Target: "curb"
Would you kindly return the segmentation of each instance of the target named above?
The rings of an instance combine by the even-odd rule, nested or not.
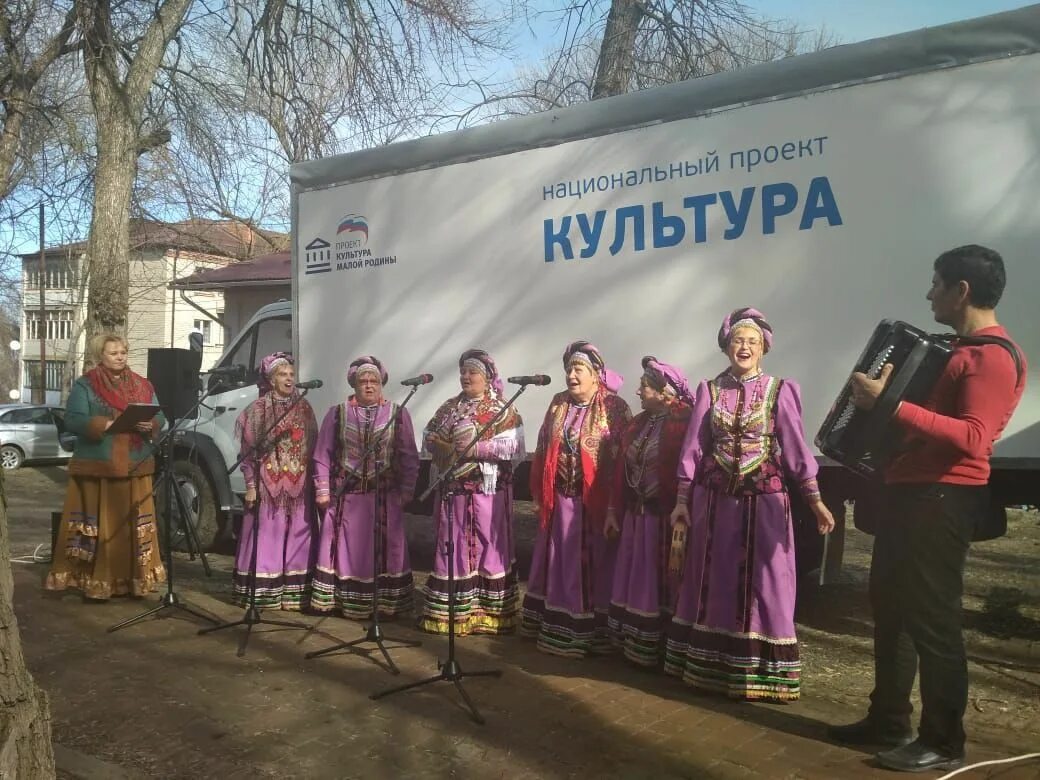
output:
[[[145,776],[130,772],[120,766],[55,743],[53,749],[56,769],[79,780],[140,780]]]

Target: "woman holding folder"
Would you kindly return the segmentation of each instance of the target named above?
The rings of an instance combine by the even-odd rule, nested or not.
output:
[[[91,340],[88,353],[96,365],[74,382],[66,405],[66,428],[77,435],[76,447],[68,468],[69,478],[62,520],[54,552],[52,568],[44,584],[45,589],[59,591],[70,587],[79,589],[87,599],[104,600],[114,595],[144,596],[166,577],[160,557],[152,492],[152,476],[155,469],[152,443],[164,423],[161,413],[129,426],[125,425],[140,408],[131,408],[127,418],[115,423],[133,404],[158,404],[154,391],[148,380],[132,371],[127,364],[128,343],[125,338],[112,334],[100,334]]]

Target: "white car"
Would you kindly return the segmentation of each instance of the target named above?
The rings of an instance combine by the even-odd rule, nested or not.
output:
[[[76,436],[66,431],[64,423],[65,409],[57,406],[18,404],[0,405],[0,465],[6,470],[13,470],[22,466],[26,461],[45,460],[68,460],[72,455]]]

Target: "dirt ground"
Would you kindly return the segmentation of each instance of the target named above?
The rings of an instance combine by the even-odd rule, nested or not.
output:
[[[965,633],[971,683],[966,725],[969,730],[985,730],[1040,749],[1036,731],[1040,718],[1040,514],[1034,511],[1010,510],[1008,534],[1000,539],[972,544],[966,569],[964,607]],[[806,676],[816,693],[843,704],[861,701],[869,694],[872,677],[872,625],[866,591],[873,537],[852,529],[848,532],[842,580],[819,590],[802,590],[796,615],[803,662],[813,673]]]
[[[425,677],[443,654],[442,642],[396,624],[393,632],[424,641],[424,648],[393,652],[403,675],[390,679],[378,665],[347,658],[302,662],[302,651],[359,634],[363,627],[339,619],[309,619],[308,634],[256,629],[245,659],[234,658],[235,631],[202,638],[183,619],[155,621],[109,635],[103,627],[152,607],[154,600],[83,606],[75,596],[44,598],[38,588],[47,566],[30,562],[38,545],[49,546],[50,511],[60,508],[66,478],[62,467],[26,468],[6,476],[16,583],[16,603],[27,656],[39,683],[51,694],[55,743],[123,767],[132,777],[622,777],[889,777],[873,767],[867,754],[827,744],[824,725],[856,718],[864,711],[872,680],[871,626],[866,591],[871,539],[849,526],[841,581],[821,588],[806,583],[800,594],[797,619],[803,663],[803,700],[794,706],[742,705],[694,695],[670,680],[611,659],[577,663],[545,656],[517,638],[467,638],[459,643],[464,670],[497,664],[508,671],[500,683],[472,677],[465,684],[489,720],[486,727],[472,725],[450,685],[370,703],[366,695],[378,686]],[[967,723],[970,760],[992,759],[1040,751],[1040,514],[1015,510],[1006,538],[973,545],[967,569],[965,612],[971,684]],[[231,558],[212,554],[213,577],[205,577],[199,562],[177,554],[176,572],[183,597],[226,620],[240,616],[229,604]],[[417,587],[429,572],[432,531],[430,518],[413,516],[408,524]],[[536,524],[529,507],[520,506],[516,524],[521,573],[526,576]],[[1009,779],[1040,777],[1040,762],[969,775]]]

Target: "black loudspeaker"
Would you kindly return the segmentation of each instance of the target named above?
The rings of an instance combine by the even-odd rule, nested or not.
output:
[[[193,408],[197,402],[200,385],[199,371],[201,366],[202,353],[197,351],[177,348],[149,348],[148,353],[147,377],[153,386],[164,413],[170,421],[184,418]]]

